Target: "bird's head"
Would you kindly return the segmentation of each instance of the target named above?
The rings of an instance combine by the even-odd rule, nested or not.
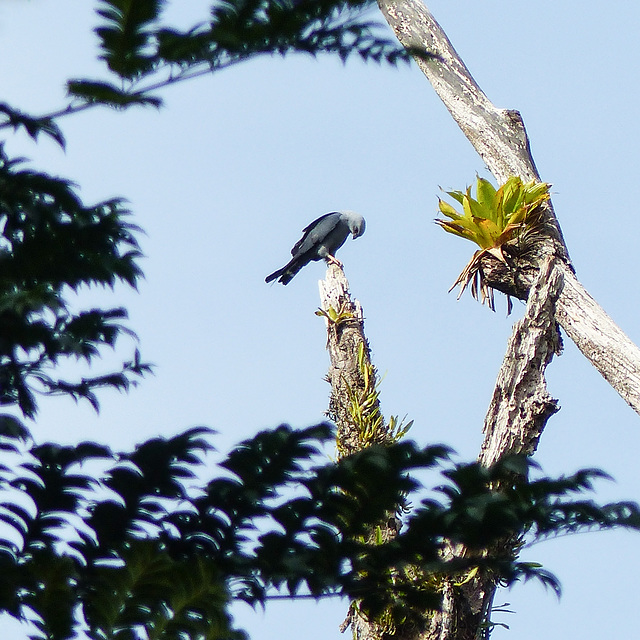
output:
[[[350,232],[352,233],[353,239],[360,237],[365,232],[366,224],[364,218],[359,214],[355,212],[351,211],[344,211],[343,214],[348,220],[348,224]]]

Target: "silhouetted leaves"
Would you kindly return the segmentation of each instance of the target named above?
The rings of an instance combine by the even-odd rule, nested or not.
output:
[[[284,425],[243,442],[211,471],[212,432],[199,426],[171,438],[153,438],[129,453],[116,453],[92,442],[69,448],[51,444],[33,445],[16,426],[4,431],[0,460],[0,568],[3,576],[0,609],[15,616],[29,610],[40,637],[58,640],[71,637],[83,625],[92,640],[130,636],[143,629],[154,638],[239,638],[227,611],[232,600],[241,599],[253,604],[265,603],[276,588],[293,596],[302,593],[319,597],[336,592],[359,600],[359,608],[373,616],[383,612],[393,620],[418,620],[425,610],[440,606],[439,579],[477,569],[490,572],[502,583],[535,577],[557,590],[556,578],[536,564],[515,562],[510,552],[484,552],[504,538],[531,540],[547,535],[614,526],[640,528],[640,514],[636,504],[601,505],[567,498],[571,493],[584,491],[602,473],[588,469],[569,478],[526,480],[530,465],[525,459],[510,459],[487,470],[476,464],[452,465],[446,447],[419,448],[409,441],[387,447],[373,446],[334,464],[323,462],[319,448],[334,435],[327,424],[296,431]],[[394,540],[378,544],[367,542],[367,533],[406,499],[425,492],[412,477],[418,469],[440,471],[443,484],[406,517],[404,528]],[[447,540],[463,543],[470,551],[468,557],[445,561],[442,552]]]
[[[95,30],[101,41],[102,56],[111,70],[123,78],[132,79],[150,69],[154,63],[155,57],[147,53],[152,47],[154,33],[152,27],[153,23],[158,19],[164,0],[101,0],[97,12],[104,20],[103,25]]]
[[[134,287],[141,273],[137,263],[140,253],[136,237],[137,227],[126,221],[127,211],[119,200],[106,201],[93,206],[84,206],[70,182],[25,168],[24,161],[9,158],[0,144],[0,404],[17,404],[25,415],[33,416],[37,410],[36,393],[66,393],[77,399],[86,398],[96,407],[98,403],[94,390],[100,387],[126,388],[150,367],[141,362],[138,353],[116,373],[89,376],[80,380],[65,380],[55,376],[52,367],[65,358],[82,359],[92,363],[104,346],[113,347],[121,334],[131,332],[125,327],[126,311],[118,308],[72,311],[69,294],[85,286],[98,285],[112,287],[119,281]]]
[[[10,126],[17,130],[22,126],[35,141],[41,132],[53,138],[63,149],[65,146],[65,141],[62,133],[59,127],[49,118],[39,118],[28,115],[23,112],[11,107],[5,103],[0,103],[0,126],[5,124]]]
[[[395,40],[381,35],[381,24],[364,19],[363,10],[371,6],[373,2],[358,0],[227,0],[213,4],[210,29],[209,54],[215,67],[224,55],[241,58],[262,53],[277,53],[283,55],[294,52],[301,52],[316,55],[320,53],[336,54],[343,60],[355,54],[365,60],[395,62],[409,57]]]
[[[364,613],[419,623],[424,611],[440,607],[442,578],[487,570],[501,584],[534,577],[557,591],[557,579],[537,564],[515,562],[510,551],[495,544],[505,540],[531,542],[557,534],[612,527],[640,528],[640,511],[635,503],[598,504],[580,497],[602,473],[587,469],[567,478],[528,480],[532,465],[524,458],[508,458],[492,468],[451,463],[445,446],[419,447],[409,441],[387,447],[372,446],[333,465],[320,456],[321,446],[334,436],[326,424],[295,431],[284,425],[242,443],[212,469],[212,431],[199,426],[171,438],[154,438],[125,453],[89,441],[73,447],[33,443],[25,426],[14,416],[0,414],[0,610],[32,624],[35,638],[62,640],[84,634],[95,640],[132,637],[230,639],[244,637],[233,625],[228,606],[234,599],[262,605],[274,594],[343,595],[356,600]],[[63,393],[98,405],[97,388],[125,389],[149,369],[138,352],[116,372],[64,379],[56,374],[58,364],[71,357],[92,364],[104,349],[129,332],[124,308],[74,310],[69,295],[87,286],[113,287],[120,281],[134,288],[139,277],[137,228],[125,219],[128,213],[119,199],[86,207],[69,181],[25,168],[23,159],[10,159],[0,145],[0,404],[17,406],[26,417],[35,415],[37,393]],[[65,144],[54,118],[95,103],[124,108],[134,104],[160,106],[155,91],[167,84],[224,68],[259,55],[328,54],[394,64],[409,55],[363,14],[372,0],[225,0],[213,2],[208,18],[184,32],[162,23],[162,0],[101,0],[98,5],[100,53],[115,81],[74,80],[67,83],[73,105],[49,117],[37,118],[0,103],[0,128],[24,129],[34,140],[42,133]],[[393,540],[371,544],[371,532],[411,498],[419,507],[404,511],[404,527]],[[427,493],[414,478],[419,469],[441,474],[440,485]],[[442,551],[451,542],[463,544],[470,553],[448,561]]]
[[[117,108],[124,108],[135,105],[160,107],[162,104],[162,100],[155,96],[136,91],[125,91],[112,84],[105,82],[82,80],[76,80],[67,82],[67,90],[69,95],[74,98],[78,98],[87,103],[101,104]]]
[[[160,0],[101,0],[97,12],[101,20],[95,31],[100,40],[100,57],[105,61],[110,72],[117,76],[117,82],[89,79],[75,79],[68,82],[68,94],[86,104],[101,104],[117,108],[126,108],[133,105],[160,106],[161,100],[155,93],[157,89],[178,81],[222,69],[257,56],[296,53],[337,55],[343,62],[354,55],[365,61],[384,62],[395,65],[400,61],[408,62],[415,51],[408,51],[401,47],[382,24],[366,18],[366,10],[376,4],[369,0],[218,0],[211,3],[210,14],[188,29],[180,30],[162,23],[162,10],[165,3]],[[76,107],[71,106],[55,115],[72,113]],[[426,57],[432,56],[427,52],[421,52]]]

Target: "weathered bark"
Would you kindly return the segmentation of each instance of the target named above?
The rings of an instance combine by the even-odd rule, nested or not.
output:
[[[331,392],[328,414],[337,426],[337,434],[336,438],[339,457],[349,455],[362,449],[361,433],[353,414],[353,395],[361,394],[367,385],[363,376],[362,367],[363,362],[359,362],[359,349],[363,350],[364,365],[371,366],[369,346],[364,333],[364,318],[359,301],[351,299],[348,282],[342,270],[334,265],[328,267],[326,279],[319,282],[321,305],[327,329],[327,347],[330,357],[330,364],[327,380],[331,386]],[[370,408],[372,413],[379,412],[379,404],[376,400]]]
[[[551,203],[545,211],[543,233],[526,256],[515,256],[508,266],[488,257],[481,264],[488,285],[528,302],[525,317],[515,325],[485,422],[485,437],[479,457],[481,464],[491,465],[507,453],[533,453],[548,418],[558,409],[546,389],[544,372],[554,354],[560,350],[559,323],[583,353],[636,412],[640,413],[640,351],[602,310],[577,280]],[[429,57],[415,55],[418,65],[500,184],[511,176],[539,180],[520,113],[496,108],[478,87],[437,22],[419,0],[378,0],[381,10],[403,45],[436,55]],[[328,284],[323,291],[323,311],[336,320],[328,320],[328,347],[333,361],[328,378],[332,385],[330,413],[338,426],[339,450],[342,456],[363,447],[362,435],[352,417],[353,390],[363,390],[362,357],[370,367],[368,347],[364,335],[361,309],[349,298],[346,281],[330,283],[333,276],[344,277],[338,269],[330,269]],[[443,582],[441,611],[427,614],[427,631],[395,628],[392,637],[398,640],[477,640],[488,635],[492,602],[496,587],[494,576],[481,572],[459,585],[457,576]],[[384,628],[361,617],[353,606],[342,628],[351,625],[356,640],[382,640],[389,637]],[[517,540],[504,540],[499,547],[486,552],[517,554]],[[447,557],[463,556],[466,549],[453,545],[444,552]],[[389,535],[395,535],[390,522]]]
[[[500,184],[512,176],[519,176],[526,182],[540,179],[529,149],[529,140],[519,111],[496,108],[479,87],[440,26],[425,6],[418,0],[378,0],[379,7],[402,45],[410,49],[428,52],[436,57],[415,56],[416,61],[455,120]],[[550,249],[557,252],[568,261],[568,254],[553,210],[550,205],[547,212],[550,223],[554,230],[553,239],[557,246],[549,245]]]
[[[336,444],[339,457],[350,455],[373,443],[387,444],[393,440],[382,417],[376,390],[377,376],[375,369],[371,363],[369,346],[364,333],[364,319],[360,302],[351,298],[348,282],[341,268],[330,264],[325,280],[319,283],[321,306],[320,314],[324,316],[327,330],[327,347],[330,357],[330,364],[327,380],[331,386],[331,391],[328,414],[337,426]],[[360,615],[356,603],[352,603],[345,620],[339,629],[343,632],[350,626],[354,640],[382,640],[387,637],[385,627]],[[401,526],[396,514],[390,512],[385,522],[381,522],[371,534],[371,541],[379,534],[385,540],[395,537]]]
[[[556,260],[553,267],[554,271],[558,271],[564,283],[556,307],[556,321],[606,380],[635,411],[640,413],[640,350],[591,296],[577,278],[572,268],[561,260]],[[529,259],[515,261],[510,268],[489,255],[481,264],[486,281],[497,290],[525,301],[530,288],[536,277],[538,267]]]
[[[556,402],[547,394],[544,372],[553,355],[560,350],[560,339],[555,319],[555,305],[563,284],[560,272],[554,269],[554,259],[550,257],[544,263],[530,292],[524,318],[515,325],[485,423],[485,439],[479,459],[484,464],[492,464],[506,453],[532,453],[547,419],[557,410]],[[321,306],[327,327],[327,346],[330,356],[328,380],[331,384],[330,417],[337,423],[339,455],[347,455],[363,448],[367,443],[363,437],[361,426],[354,418],[353,402],[364,404],[373,416],[381,415],[377,395],[373,402],[365,402],[368,389],[375,385],[375,378],[366,380],[372,373],[369,350],[364,331],[363,313],[359,302],[351,299],[346,278],[339,268],[330,266],[326,280],[320,283]],[[361,615],[355,602],[350,608],[341,630],[351,627],[353,639],[361,640],[477,640],[478,632],[489,619],[496,585],[493,575],[480,574],[458,586],[458,575],[442,582],[442,611],[425,613],[426,631],[395,626],[392,633],[382,625]],[[391,513],[388,522],[382,524],[384,537],[395,537],[399,522]],[[465,555],[465,549],[458,545],[449,548],[444,555],[448,558]],[[506,541],[495,552],[501,554],[510,549],[513,541]],[[376,441],[385,442],[386,435],[383,427]],[[362,373],[368,366],[369,374]]]
[[[577,280],[553,209],[550,203],[545,212],[543,235],[525,256],[514,256],[507,266],[489,256],[483,259],[481,266],[486,284],[505,293],[528,301],[525,317],[514,328],[485,422],[485,437],[479,457],[481,463],[490,465],[507,453],[533,454],[547,420],[557,409],[557,403],[548,394],[544,377],[545,368],[561,345],[557,325],[562,326],[581,351],[634,410],[640,414],[640,350],[614,323]],[[402,44],[411,50],[425,50],[433,56],[415,55],[416,61],[453,117],[500,184],[512,176],[519,176],[525,181],[540,179],[532,157],[524,124],[518,112],[496,108],[477,85],[445,34],[428,10],[419,0],[377,0],[382,12]],[[496,587],[491,576],[481,574],[457,588],[452,580],[444,592],[442,610],[433,618],[429,630],[420,636],[421,640],[474,640],[488,636],[491,606]],[[517,540],[505,540],[502,549],[516,553]],[[465,554],[464,548],[450,548],[452,556]]]
[[[558,268],[563,271],[564,285],[557,305],[556,320],[581,351],[619,394],[636,412],[640,413],[640,350],[606,313],[602,308],[589,294],[572,272],[568,272],[561,263]]]
[[[537,280],[531,288],[524,318],[515,324],[498,377],[484,426],[484,439],[478,461],[485,465],[490,466],[507,454],[532,454],[536,449],[540,435],[547,421],[558,409],[557,403],[547,392],[544,373],[553,356],[560,351],[561,343],[555,316],[558,297],[563,285],[562,276],[553,266],[556,259],[549,257],[542,266]],[[445,586],[442,610],[434,615],[427,630],[417,637],[421,640],[476,640],[483,637],[490,621],[491,607],[497,586],[494,576],[479,571],[474,578],[459,586],[455,585],[457,578],[451,578]],[[517,540],[506,540],[494,548],[487,550],[487,554],[516,554]],[[457,544],[449,548],[447,555],[461,557],[465,555],[465,549]]]
[[[403,45],[412,49],[426,50],[437,57],[415,56],[418,64],[453,117],[500,184],[511,176],[520,176],[523,180],[540,179],[532,157],[523,121],[518,112],[495,107],[478,86],[439,25],[420,0],[378,0],[381,11]],[[556,308],[556,320],[607,381],[636,412],[640,414],[640,350],[593,299],[575,277],[555,214],[551,206],[546,210],[549,235],[537,248],[537,255],[529,256],[529,270],[509,269],[499,266],[489,257],[482,262],[488,285],[525,300],[544,256],[553,255],[558,258],[553,267],[560,271],[564,283]]]
[[[478,460],[487,467],[493,464],[506,454],[533,454],[537,447],[539,437],[547,421],[558,409],[557,403],[547,392],[544,373],[553,356],[561,351],[561,341],[555,318],[556,306],[563,283],[561,272],[554,268],[553,260],[548,258],[542,266],[537,282],[530,291],[526,312],[522,320],[515,324],[496,383],[493,396],[484,422],[484,439]]]

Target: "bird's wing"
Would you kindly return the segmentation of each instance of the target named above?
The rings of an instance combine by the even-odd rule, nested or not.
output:
[[[324,241],[329,234],[334,230],[341,220],[341,214],[338,212],[333,212],[324,215],[318,218],[308,225],[303,231],[303,237],[296,243],[291,251],[292,257],[306,253]]]

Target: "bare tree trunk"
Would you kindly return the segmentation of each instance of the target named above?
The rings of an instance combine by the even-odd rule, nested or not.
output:
[[[340,457],[354,453],[363,448],[362,434],[355,413],[354,401],[365,391],[368,381],[364,378],[363,369],[371,366],[369,346],[364,333],[364,322],[363,313],[359,301],[351,299],[348,283],[342,269],[332,264],[327,271],[326,279],[319,283],[322,310],[327,330],[327,347],[330,357],[330,364],[327,380],[331,386],[331,392],[328,415],[337,426],[337,449]],[[369,413],[379,413],[379,403],[376,398],[369,408]],[[375,385],[375,379],[371,381]]]
[[[547,393],[544,372],[554,354],[560,351],[560,339],[555,318],[555,306],[563,283],[559,271],[553,269],[554,258],[548,258],[542,266],[539,276],[529,295],[525,316],[514,327],[485,424],[485,439],[479,459],[483,464],[491,465],[507,453],[532,453],[547,419],[557,411],[557,403]],[[379,422],[375,437],[365,435],[362,427],[381,416],[377,395],[371,396],[376,380],[364,331],[363,314],[359,303],[351,298],[343,271],[331,265],[325,281],[320,283],[322,311],[326,321],[330,362],[328,380],[331,384],[330,415],[338,427],[337,443],[339,455],[350,455],[373,442],[388,443],[393,439],[386,429],[384,421]],[[352,603],[341,630],[351,627],[354,640],[477,640],[490,621],[491,605],[496,587],[494,577],[479,572],[475,577],[459,585],[460,576],[453,576],[442,582],[442,610],[425,612],[425,631],[410,627],[395,626],[392,631],[379,621],[372,621],[360,614],[357,603]],[[393,513],[381,525],[382,534],[387,539],[397,535],[399,522]],[[465,549],[458,545],[450,547],[444,554],[449,558],[465,555]],[[369,415],[363,420],[358,417],[357,405]],[[512,545],[514,541],[505,541],[504,546]]]
[[[515,324],[496,383],[493,396],[484,422],[484,439],[478,459],[484,466],[491,466],[506,454],[534,454],[539,438],[547,421],[559,408],[556,401],[548,394],[544,373],[553,356],[561,352],[561,340],[555,319],[556,306],[563,283],[560,271],[554,268],[553,259],[547,259],[542,266],[537,283],[532,287],[523,319]]]
[[[596,303],[577,280],[552,205],[545,212],[546,233],[531,254],[508,267],[489,256],[481,264],[488,285],[527,301],[526,315],[514,327],[484,425],[485,436],[478,461],[489,466],[508,453],[532,454],[549,417],[558,410],[556,401],[548,395],[544,374],[548,364],[561,347],[558,325],[562,326],[589,360],[628,403],[640,414],[640,351]],[[520,113],[496,108],[478,87],[437,22],[419,0],[378,0],[381,9],[403,46],[428,52],[436,57],[415,56],[418,64],[460,127],[501,184],[511,176],[539,180]],[[328,345],[332,363],[328,378],[332,385],[330,414],[338,426],[338,446],[341,456],[366,446],[367,440],[353,403],[373,407],[374,415],[381,418],[376,394],[366,401],[367,378],[373,375],[359,304],[351,302],[346,281],[340,282],[340,271],[331,267],[326,285],[320,288],[328,327]],[[481,571],[462,582],[458,576],[443,579],[441,610],[425,613],[425,629],[397,628],[391,630],[360,615],[354,602],[341,630],[351,625],[355,640],[477,640],[488,637],[491,627],[491,608],[497,585],[494,577]],[[499,547],[485,551],[517,554],[518,540],[504,540]],[[466,549],[453,544],[443,553],[448,558],[463,557]],[[386,528],[389,536],[395,535],[392,519]],[[378,441],[385,442],[384,430],[377,434]]]
[[[327,380],[331,386],[328,415],[337,425],[336,443],[339,457],[350,455],[372,444],[388,444],[393,441],[393,432],[384,421],[379,404],[377,386],[377,373],[371,362],[369,346],[364,333],[364,316],[358,300],[352,300],[347,280],[341,268],[330,264],[325,280],[319,283],[322,310],[317,313],[324,316],[327,330],[327,347],[330,357],[330,365]],[[369,620],[359,613],[357,602],[353,602],[340,628],[343,633],[351,625],[354,640],[382,640],[387,637],[385,623]],[[396,537],[401,525],[395,513],[390,513],[384,522],[379,523],[371,533],[371,542],[381,536],[383,541]]]
[[[407,48],[425,50],[438,57],[415,56],[416,61],[453,117],[500,184],[511,176],[520,176],[523,180],[540,179],[532,157],[523,121],[518,111],[496,108],[477,85],[440,26],[420,0],[378,0],[381,11],[403,45]],[[556,320],[607,381],[636,412],[640,414],[640,350],[593,299],[575,277],[555,214],[550,206],[546,213],[550,235],[540,246],[527,274],[520,269],[497,268],[492,258],[486,258],[485,274],[495,273],[496,279],[487,278],[488,284],[508,294],[525,299],[535,278],[535,272],[547,254],[559,257],[553,268],[559,270],[564,283],[556,308]]]
[[[515,325],[485,421],[483,442],[479,458],[482,464],[491,465],[507,453],[533,454],[547,419],[557,411],[557,402],[548,395],[544,375],[546,367],[561,347],[558,325],[562,326],[581,351],[633,409],[640,414],[640,351],[591,297],[577,279],[553,208],[550,204],[546,211],[546,233],[532,254],[507,267],[490,256],[483,260],[482,267],[486,283],[501,291],[528,301],[525,317]],[[524,124],[519,112],[496,108],[478,86],[441,28],[420,0],[378,0],[381,11],[403,45],[411,50],[427,51],[432,56],[414,55],[416,61],[453,117],[500,184],[512,176],[519,176],[525,181],[540,179],[532,157]],[[428,629],[419,636],[420,640],[475,640],[488,637],[491,627],[491,607],[496,586],[491,576],[480,573],[461,585],[452,579],[444,585],[442,610],[432,617]],[[516,552],[517,540],[505,540],[502,548]],[[451,556],[464,555],[465,549],[451,547]]]
[[[554,258],[548,258],[542,266],[537,281],[531,289],[524,318],[515,324],[498,377],[484,426],[484,439],[478,461],[485,465],[492,465],[506,454],[533,454],[548,419],[558,410],[557,403],[546,390],[545,371],[553,356],[560,351],[561,343],[555,318],[557,301],[563,285],[561,274],[554,266]],[[460,584],[459,577],[452,577],[445,582],[443,593],[442,610],[431,617],[429,628],[417,637],[421,640],[476,640],[489,636],[491,609],[497,585],[493,576],[479,571],[473,578]],[[487,554],[509,552],[516,556],[517,540],[505,540],[495,548],[487,550]],[[446,554],[452,557],[464,557],[466,549],[452,545]]]

